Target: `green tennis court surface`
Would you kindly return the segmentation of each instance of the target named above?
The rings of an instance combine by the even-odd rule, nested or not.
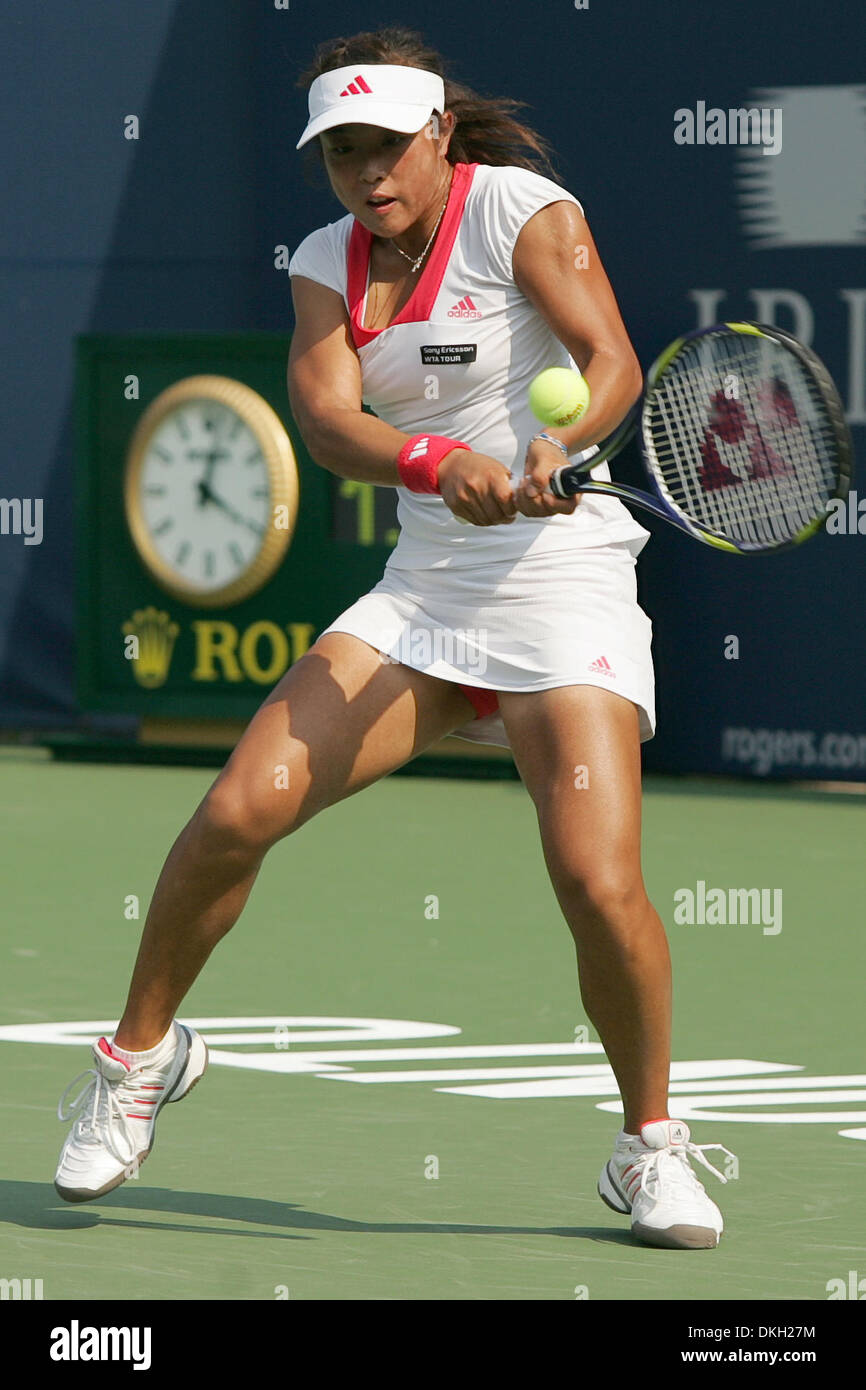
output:
[[[183,1007],[183,1018],[204,1019],[213,1065],[190,1098],[161,1112],[154,1151],[137,1178],[93,1205],[67,1206],[51,1184],[65,1128],[54,1117],[59,1094],[91,1061],[74,1023],[114,1021],[120,1011],[150,894],[168,847],[215,775],[205,770],[63,765],[14,757],[0,761],[4,879],[0,993],[3,1140],[0,1162],[0,1277],[42,1279],[45,1299],[598,1300],[827,1300],[829,1280],[866,1279],[863,1165],[866,1158],[862,882],[863,806],[861,798],[652,780],[645,789],[644,866],[650,893],[668,927],[676,975],[672,1113],[688,1120],[695,1143],[721,1142],[738,1157],[738,1176],[720,1152],[707,1156],[733,1179],[726,1184],[695,1168],[726,1216],[726,1233],[717,1251],[668,1252],[633,1245],[627,1222],[602,1205],[594,1186],[621,1120],[602,1108],[617,1097],[598,1050],[573,1047],[585,1034],[572,945],[546,877],[531,804],[520,784],[393,778],[332,809],[270,852],[241,922],[220,946]],[[676,924],[675,893],[716,888],[783,890],[781,931],[762,922]],[[140,898],[139,920],[124,916],[132,894]]]

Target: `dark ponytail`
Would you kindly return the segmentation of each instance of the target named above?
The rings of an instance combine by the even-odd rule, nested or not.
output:
[[[487,98],[447,77],[441,55],[428,45],[420,33],[406,28],[394,26],[327,41],[318,46],[311,66],[300,76],[297,85],[306,90],[320,74],[345,66],[377,63],[416,67],[436,73],[444,78],[446,109],[455,115],[455,127],[446,157],[450,163],[471,162],[494,165],[514,165],[540,173],[559,182],[549,143],[530,127],[515,119],[514,113],[527,104],[512,98]],[[314,139],[301,153],[306,156],[305,171],[309,174],[323,165],[320,139]]]

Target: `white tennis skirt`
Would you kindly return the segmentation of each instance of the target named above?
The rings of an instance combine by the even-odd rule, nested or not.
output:
[[[488,691],[530,692],[571,685],[592,685],[611,690],[638,706],[641,742],[653,737],[655,730],[654,674],[651,651],[652,623],[637,603],[635,561],[647,538],[555,551],[470,567],[410,570],[388,566],[380,583],[341,614],[325,631],[352,634],[379,650],[385,658],[462,686]],[[474,742],[511,746],[499,710],[470,720],[454,734]]]

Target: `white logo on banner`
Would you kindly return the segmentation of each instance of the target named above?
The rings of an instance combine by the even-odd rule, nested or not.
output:
[[[737,194],[745,233],[753,249],[791,246],[866,245],[866,86],[800,86],[753,89],[747,105],[776,108],[783,111],[784,143],[778,155],[771,159],[762,158],[761,146],[741,145],[736,152]]]
[[[191,1018],[180,1020],[202,1033],[216,1065],[375,1085],[423,1083],[439,1092],[498,1100],[576,1097],[596,1098],[597,1109],[621,1115],[622,1105],[610,1065],[581,1059],[604,1054],[600,1044],[592,1042],[508,1045],[392,1046],[407,1040],[453,1037],[462,1030],[450,1025],[380,1018],[281,1016]],[[866,1122],[866,1108],[828,1108],[866,1103],[866,1074],[791,1076],[803,1066],[746,1059],[714,1059],[671,1063],[669,1105],[671,1118],[686,1121],[851,1125]],[[0,1041],[77,1046],[113,1032],[116,1020],[0,1026]],[[866,1140],[866,1126],[839,1130],[841,1136]]]

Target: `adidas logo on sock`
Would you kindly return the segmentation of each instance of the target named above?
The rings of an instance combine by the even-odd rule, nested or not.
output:
[[[339,95],[343,97],[350,95],[367,94],[372,93],[372,89],[360,73]]]
[[[615,679],[615,674],[606,657],[602,656],[588,666],[590,672],[601,674]]]
[[[483,315],[474,304],[470,296],[466,295],[451,308],[448,312],[448,317],[452,317],[466,319],[480,319]]]

